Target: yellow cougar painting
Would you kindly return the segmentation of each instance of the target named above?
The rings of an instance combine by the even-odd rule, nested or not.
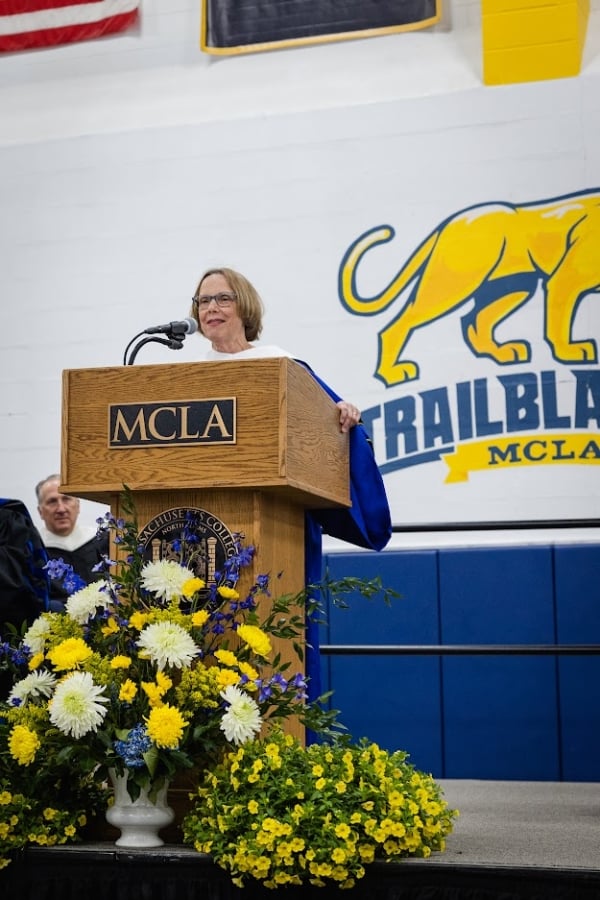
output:
[[[558,362],[574,364],[597,362],[596,340],[572,340],[572,328],[578,304],[586,294],[600,290],[600,188],[539,202],[521,205],[494,203],[472,206],[446,219],[421,244],[383,292],[367,299],[359,296],[356,286],[356,269],[366,250],[391,240],[395,232],[389,225],[372,229],[352,244],[340,265],[339,297],[350,312],[369,316],[385,310],[413,280],[412,292],[394,320],[379,332],[379,354],[376,376],[389,386],[420,377],[417,363],[400,358],[413,331],[451,312],[471,299],[475,307],[462,319],[464,339],[476,355],[490,357],[502,366],[530,361],[531,347],[526,340],[497,341],[494,333],[497,325],[534,295],[541,279],[545,295],[544,336]]]

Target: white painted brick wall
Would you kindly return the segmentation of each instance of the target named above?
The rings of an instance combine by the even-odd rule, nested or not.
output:
[[[187,301],[200,269],[217,261],[222,246],[237,266],[275,294],[280,283],[291,298],[304,278],[303,291],[334,277],[329,260],[315,248],[313,272],[298,272],[298,253],[308,230],[325,243],[329,216],[338,224],[356,213],[394,216],[414,186],[412,214],[435,205],[434,195],[417,198],[419,183],[402,185],[403,152],[429,131],[438,194],[448,184],[450,205],[485,189],[490,173],[509,166],[515,192],[563,171],[563,185],[600,183],[600,58],[598,34],[600,0],[595,1],[577,102],[570,108],[572,87],[563,83],[507,90],[500,121],[483,112],[490,97],[480,83],[479,4],[456,0],[439,27],[430,31],[230,59],[212,59],[199,52],[199,0],[144,0],[140,33],[66,47],[0,57],[0,463],[3,474],[0,494],[22,498],[35,516],[34,482],[59,467],[61,371],[66,368],[120,364],[125,343],[142,326],[187,314]],[[301,290],[291,327],[286,299],[269,307],[267,337],[311,357],[315,325],[303,320]],[[551,148],[535,149],[539,94],[556,90],[556,121]],[[478,151],[440,110],[482,110],[468,120],[482,143]],[[374,192],[373,167],[387,166],[398,187],[388,211],[385,197]],[[324,157],[319,139],[326,133],[344,158],[346,180],[338,186],[336,157]],[[503,161],[499,148],[515,116],[513,157]],[[321,363],[338,388],[344,369],[330,354]],[[376,107],[379,133],[360,134],[367,108]],[[356,133],[335,133],[345,120],[338,112],[355,109]],[[264,241],[280,215],[283,241],[275,249]],[[294,116],[305,116],[318,133],[297,134]],[[193,359],[198,346],[189,342],[177,360]],[[198,126],[205,127],[207,154],[198,147]],[[317,201],[306,191],[312,180],[321,186]],[[483,170],[472,165],[484,150],[488,156]],[[164,355],[147,353],[144,362],[164,361]],[[232,165],[219,162],[219,141]],[[234,153],[243,126],[243,155]],[[87,504],[85,517],[91,521],[96,509]],[[568,116],[569,128],[562,132],[561,115]],[[385,142],[398,156],[381,153]],[[339,331],[352,338],[347,321]],[[276,175],[283,154],[286,170]],[[455,150],[463,139],[468,152]],[[329,319],[325,327],[341,328]],[[411,123],[396,118],[406,113]]]

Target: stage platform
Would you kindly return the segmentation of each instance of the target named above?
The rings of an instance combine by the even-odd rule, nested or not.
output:
[[[287,888],[273,891],[253,886],[240,890],[232,886],[225,872],[217,868],[209,858],[181,845],[168,845],[157,850],[125,851],[109,843],[82,844],[50,849],[33,848],[21,853],[0,875],[2,897],[17,897],[21,900],[219,900],[295,900],[335,898],[349,900],[600,900],[600,783],[497,782],[462,780],[441,780],[448,803],[461,811],[453,832],[448,839],[446,852],[424,860],[408,860],[395,864],[374,864],[354,889],[341,892],[336,888]]]
[[[473,898],[477,897],[528,900],[600,898],[600,782],[588,783],[451,780],[439,780],[448,803],[461,811],[444,852],[426,861],[450,876],[452,883],[464,890],[439,897]],[[408,866],[422,866],[416,861],[407,861]]]

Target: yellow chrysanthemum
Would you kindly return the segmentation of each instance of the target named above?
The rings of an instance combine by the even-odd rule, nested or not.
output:
[[[190,599],[199,591],[205,588],[206,584],[203,580],[197,577],[193,577],[184,582],[181,589],[181,593],[185,598]]]
[[[258,656],[267,657],[270,653],[272,648],[270,638],[257,626],[243,624],[238,627],[237,633],[241,640],[245,642]]]
[[[119,630],[119,626],[117,622],[114,617],[110,617],[107,622],[101,629],[103,635],[108,636],[116,634]]]
[[[142,682],[141,686],[148,698],[151,707],[156,707],[162,704],[163,691],[158,685],[153,682]]]
[[[68,638],[59,644],[48,652],[48,658],[57,671],[69,671],[77,668],[92,656],[92,651],[82,638]]]
[[[153,708],[146,720],[147,731],[148,735],[158,748],[177,749],[183,736],[184,729],[188,723],[177,708],[167,704],[160,707]]]
[[[235,589],[228,586],[222,585],[217,588],[217,593],[224,599],[230,599],[235,600],[239,599],[239,593]]]
[[[215,656],[219,662],[226,666],[235,667],[237,666],[237,658],[234,653],[228,650],[223,649],[219,649],[215,651]]]
[[[44,659],[44,655],[42,652],[38,652],[31,657],[29,661],[28,666],[29,670],[32,671],[36,669],[43,663]]]
[[[172,687],[173,683],[172,679],[162,671],[158,671],[156,675],[156,682],[158,686],[164,694]]]
[[[217,681],[218,685],[221,690],[231,685],[236,685],[239,681],[239,674],[230,669],[223,669],[219,668],[217,672]]]
[[[131,664],[131,657],[124,655],[117,655],[111,659],[110,663],[111,669],[124,669],[128,668]]]
[[[137,611],[130,616],[129,622],[130,626],[139,631],[141,631],[145,625],[148,619],[148,615],[149,614]]]
[[[193,627],[201,627],[207,622],[209,618],[209,614],[207,610],[203,609],[197,611],[192,614],[191,620]]]
[[[11,731],[9,739],[9,752],[19,765],[28,766],[33,762],[37,751],[41,745],[40,741],[36,733],[32,731],[24,725],[16,725]]]
[[[245,662],[239,662],[238,665],[239,671],[248,678],[251,683],[259,678],[259,674],[256,669],[249,664]],[[252,689],[255,685],[246,685],[247,689]]]
[[[131,679],[127,679],[122,685],[120,689],[119,696],[119,700],[123,702],[131,702],[135,697],[137,693],[137,686]]]

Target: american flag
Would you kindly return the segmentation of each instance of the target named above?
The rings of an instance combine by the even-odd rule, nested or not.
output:
[[[0,0],[0,51],[8,52],[53,46],[86,40],[126,30],[138,20],[140,0],[43,0]]]

